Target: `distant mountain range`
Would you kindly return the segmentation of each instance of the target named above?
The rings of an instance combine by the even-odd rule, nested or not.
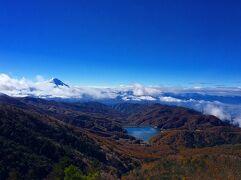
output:
[[[57,93],[54,97],[50,94],[45,96],[39,96],[33,92],[33,97],[39,97],[53,99],[61,101],[76,102],[76,101],[83,102],[95,101],[106,104],[113,104],[126,102],[137,103],[160,103],[168,105],[175,105],[194,109],[201,112],[205,114],[213,115],[223,120],[228,120],[234,123],[241,125],[241,89],[234,89],[234,94],[229,94],[230,90],[223,88],[215,91],[215,89],[204,89],[178,90],[173,90],[170,92],[163,90],[157,87],[145,87],[138,84],[132,87],[126,88],[79,88],[71,87],[55,77],[49,82],[55,85],[55,88],[60,88],[60,93],[67,94],[67,97],[58,97]],[[72,94],[77,94],[73,98]]]
[[[111,87],[113,88],[105,87],[80,87],[72,86],[64,82],[57,78],[53,78],[50,80],[42,80],[35,82],[30,82],[26,80],[20,80],[14,79],[4,74],[0,74],[1,79],[3,79],[0,83],[0,92],[13,97],[33,97],[53,100],[67,102],[86,102],[93,101],[110,105],[120,103],[151,103],[149,104],[159,103],[167,105],[175,105],[194,109],[204,114],[213,115],[223,120],[228,120],[233,123],[241,125],[241,88],[237,87],[223,87],[203,88],[199,87],[189,88],[184,88],[145,86],[138,84],[127,86]]]

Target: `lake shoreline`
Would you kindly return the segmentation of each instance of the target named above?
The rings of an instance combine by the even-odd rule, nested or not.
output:
[[[133,127],[128,127],[124,128],[127,132],[127,134],[136,138],[137,139],[145,141],[143,142],[148,142],[151,138],[157,135],[160,131],[160,129],[158,128],[156,128],[149,126],[142,127],[138,126],[131,126]]]

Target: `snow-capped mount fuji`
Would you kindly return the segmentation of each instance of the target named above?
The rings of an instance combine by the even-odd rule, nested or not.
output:
[[[50,81],[50,83],[51,83],[57,86],[57,87],[62,86],[68,87],[70,86],[66,84],[60,80],[56,78],[52,78]]]

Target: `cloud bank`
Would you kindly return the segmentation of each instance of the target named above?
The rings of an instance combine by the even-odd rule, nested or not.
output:
[[[79,87],[55,84],[52,80],[45,80],[42,76],[38,75],[35,81],[31,81],[24,78],[19,79],[13,78],[6,74],[0,74],[0,92],[15,97],[21,97],[30,96],[42,98],[59,98],[81,100],[94,100],[99,101],[106,100],[110,100],[118,102],[123,101],[127,102],[130,101],[140,102],[145,101],[157,102],[165,104],[182,106],[195,109],[204,113],[216,116],[222,120],[228,120],[238,124],[241,126],[241,87],[212,87],[208,88],[196,87],[184,87],[144,86],[140,84],[127,85],[109,88],[105,87]]]

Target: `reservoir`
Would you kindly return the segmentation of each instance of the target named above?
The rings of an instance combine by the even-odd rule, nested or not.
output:
[[[127,130],[128,135],[135,137],[136,139],[140,139],[146,141],[147,141],[152,137],[156,135],[157,135],[160,130],[156,128],[150,127],[127,127],[123,129]]]

